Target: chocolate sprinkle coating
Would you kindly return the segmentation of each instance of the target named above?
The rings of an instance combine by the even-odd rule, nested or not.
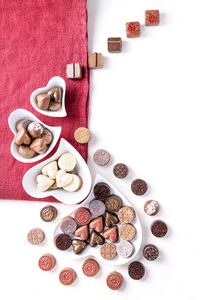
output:
[[[113,173],[116,177],[121,179],[125,178],[128,174],[128,168],[125,164],[121,163],[119,163],[115,165],[113,169]]]
[[[154,236],[160,238],[160,237],[164,237],[167,233],[168,229],[166,224],[161,220],[156,220],[152,223],[151,227],[151,231]]]
[[[49,205],[44,207],[43,207],[40,212],[40,216],[42,220],[46,222],[50,222],[56,219],[57,215],[57,209],[53,206]]]
[[[144,180],[140,179],[137,179],[133,181],[131,185],[131,189],[134,194],[140,196],[146,193],[147,189],[147,184]]]
[[[144,276],[145,272],[145,268],[143,264],[137,261],[135,261],[131,263],[128,268],[128,273],[131,278],[137,280],[139,280]]]
[[[103,182],[101,182],[97,183],[94,187],[94,195],[96,199],[105,200],[110,196],[110,191],[111,193],[109,185]]]
[[[58,234],[55,238],[55,244],[58,249],[63,250],[67,250],[71,245],[71,239],[69,235],[65,234]]]
[[[120,197],[116,195],[113,195],[109,196],[106,200],[105,204],[106,206],[106,210],[110,212],[114,212],[114,213],[119,211],[122,206],[122,201]]]
[[[159,255],[159,251],[157,247],[156,246],[152,244],[149,244],[145,246],[143,250],[143,254],[146,259],[150,261],[153,261],[157,259]]]

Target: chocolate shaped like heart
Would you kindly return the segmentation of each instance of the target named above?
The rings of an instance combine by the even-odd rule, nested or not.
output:
[[[111,226],[116,224],[120,221],[119,220],[116,214],[108,212],[106,212],[105,217],[105,224],[107,227],[111,227]]]
[[[118,231],[117,226],[112,226],[114,227],[108,228],[108,229],[104,231],[103,236],[105,239],[108,239],[113,243],[117,242],[118,238]]]
[[[55,87],[51,89],[48,91],[48,95],[50,96],[51,100],[53,100],[57,103],[61,103],[62,99],[62,91],[61,87],[57,86],[58,87]]]
[[[47,110],[49,106],[50,100],[50,95],[46,94],[39,94],[38,96],[37,94],[36,101],[39,109],[43,110]]]
[[[79,254],[83,252],[87,245],[87,242],[82,240],[77,239],[73,239],[75,240],[72,240],[72,244],[73,250],[75,254]]]
[[[74,235],[77,237],[79,237],[83,240],[87,240],[89,237],[89,230],[88,225],[82,225],[84,226],[80,226],[75,232]]]
[[[103,232],[104,228],[104,225],[103,218],[101,215],[100,217],[98,217],[92,220],[89,225],[90,228],[95,230],[95,231],[99,233]]]
[[[100,234],[93,230],[91,233],[90,238],[90,239],[89,243],[91,247],[95,247],[95,246],[104,244],[105,240],[104,242],[104,239]]]

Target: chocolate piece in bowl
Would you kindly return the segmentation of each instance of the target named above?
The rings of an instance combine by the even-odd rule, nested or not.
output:
[[[21,128],[17,133],[15,136],[14,141],[16,145],[23,145],[21,144],[30,145],[31,143],[31,139],[29,135],[25,129],[23,128]]]
[[[87,240],[89,237],[89,230],[88,225],[85,225],[81,226],[77,229],[76,230],[74,234],[76,237],[79,237],[83,240]]]
[[[42,138],[45,139],[47,145],[48,145],[52,142],[53,138],[53,136],[51,132],[47,129],[45,128],[42,135]]]
[[[97,183],[94,187],[94,195],[96,199],[105,200],[110,196],[111,191],[109,185],[103,182],[101,182]]]
[[[104,223],[103,218],[104,217],[100,216],[96,218],[91,221],[89,225],[90,228],[95,230],[95,231],[99,233],[103,232],[104,228]]]
[[[94,230],[91,232],[89,243],[89,245],[92,247],[97,247],[95,246],[100,245],[104,244],[104,238],[98,233]]]
[[[119,242],[116,247],[117,247],[117,254],[122,257],[127,258],[128,258],[133,255],[133,254],[135,250],[135,249],[131,242],[123,240]]]
[[[130,224],[126,224],[126,223],[122,225],[121,225],[119,229],[119,235],[121,239],[129,241],[133,239],[136,235],[136,227],[135,229],[134,225]]]
[[[44,154],[48,149],[46,142],[47,141],[43,138],[36,138],[32,143],[30,146],[30,148],[36,152],[36,153],[40,154]]]
[[[51,100],[55,101],[57,103],[61,103],[62,101],[62,88],[58,86],[56,87],[55,87],[49,90],[47,94],[49,95]]]
[[[154,26],[159,24],[160,20],[160,15],[159,10],[146,10],[145,13],[145,25],[148,26]]]
[[[50,95],[46,94],[39,94],[38,96],[37,94],[36,100],[38,108],[42,110],[47,110],[49,106],[50,100]]]
[[[88,58],[88,67],[92,69],[98,69],[103,67],[103,57],[102,53],[98,53],[94,52],[96,53],[89,53]]]
[[[72,244],[73,250],[75,254],[81,254],[85,249],[87,245],[87,242],[84,240],[74,239],[73,241],[72,239]]]
[[[42,174],[47,176],[51,178],[52,179],[56,179],[56,175],[58,171],[58,168],[57,161],[52,161],[54,162],[51,162],[46,165],[42,168]]]
[[[58,165],[60,169],[65,171],[67,172],[71,172],[73,171],[75,167],[77,162],[75,156],[69,152],[62,154],[58,160]]]
[[[82,186],[82,184],[83,182],[81,177],[77,175],[73,174],[71,174],[72,176],[72,182],[69,184],[63,187],[63,189],[69,192],[76,192],[80,190]]]
[[[119,220],[117,215],[113,213],[107,212],[106,210],[105,217],[105,224],[107,227],[111,227],[111,226],[116,224],[119,223]]]
[[[70,235],[74,233],[77,228],[77,225],[74,219],[75,218],[73,218],[69,216],[65,217],[60,221],[60,228],[62,232],[67,234]]]
[[[122,39],[119,37],[111,37],[110,39],[109,37],[107,41],[108,45],[108,51],[112,53],[117,53],[122,51]]]
[[[79,207],[81,208],[76,209],[74,213],[74,218],[77,224],[80,225],[86,225],[90,222],[91,216],[91,215],[88,209],[83,207]]]
[[[92,215],[92,217],[97,217],[103,215],[105,212],[105,206],[104,202],[100,200],[95,199],[93,200],[89,203],[89,209]]]
[[[141,32],[140,31],[140,23],[138,22],[127,22],[126,25],[126,34],[128,38],[137,37],[139,37]]]
[[[23,157],[28,159],[33,158],[36,154],[37,153],[28,146],[22,145],[20,145],[18,149],[18,153]]]
[[[32,121],[30,120],[23,119],[21,120],[20,120],[17,122],[16,129],[18,131],[23,128],[24,128],[26,131],[30,123],[32,123]]]
[[[130,223],[134,220],[136,215],[134,210],[133,208],[128,206],[125,206],[121,208],[118,213],[118,217],[121,222],[126,223]]]
[[[36,121],[32,122],[31,122],[28,127],[28,129],[27,127],[28,132],[32,138],[38,138],[42,136],[44,129],[43,125],[40,123]]]
[[[81,79],[82,77],[82,66],[78,63],[70,63],[72,64],[67,64],[66,69],[66,77],[70,79]]]
[[[48,108],[49,111],[58,111],[61,107],[62,104],[60,103],[54,102],[56,101],[51,100]]]
[[[105,239],[109,239],[111,241],[109,242],[116,243],[118,240],[118,230],[117,226],[112,226],[114,227],[111,227],[107,229],[103,232],[103,236]]]
[[[106,208],[106,210],[110,212],[114,212],[114,213],[119,211],[122,206],[122,201],[120,197],[116,195],[113,195],[109,196],[106,200],[105,204]]]
[[[108,243],[106,243],[102,245],[100,249],[100,253],[103,258],[107,260],[111,260],[115,257],[117,253],[116,250],[116,246],[114,244]]]
[[[37,189],[42,192],[47,190],[53,185],[55,181],[47,176],[46,176],[42,174],[41,174],[37,176],[36,179],[37,185]]]

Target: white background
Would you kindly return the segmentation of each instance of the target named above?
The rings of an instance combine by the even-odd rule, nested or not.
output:
[[[160,258],[154,262],[143,260],[141,252],[137,259],[143,262],[146,268],[146,277],[140,281],[135,281],[127,276],[127,265],[115,268],[124,275],[125,285],[121,291],[112,291],[107,288],[105,282],[106,275],[114,269],[101,262],[101,271],[96,278],[88,278],[83,275],[81,269],[82,261],[69,261],[66,254],[61,253],[53,245],[52,236],[56,223],[48,224],[40,220],[39,213],[44,204],[40,202],[0,201],[0,226],[1,230],[0,243],[1,262],[0,267],[0,296],[1,300],[14,299],[66,299],[70,297],[85,299],[113,299],[117,300],[144,299],[164,300],[175,299],[188,300],[199,299],[199,223],[200,201],[199,182],[200,158],[199,133],[200,129],[199,90],[200,49],[199,44],[199,1],[171,0],[88,0],[89,50],[104,53],[104,69],[91,71],[90,115],[89,126],[92,132],[92,139],[89,145],[89,165],[93,175],[98,172],[113,183],[133,203],[144,227],[144,244],[151,242],[156,244],[160,250]],[[150,234],[149,225],[155,217],[149,217],[143,213],[144,202],[149,199],[158,200],[162,206],[158,217],[166,221],[169,227],[168,237],[161,239],[156,239]],[[27,231],[34,226],[42,227],[47,236],[46,242],[38,247],[30,246],[26,240]],[[38,257],[47,251],[57,256],[57,264],[55,269],[47,273],[40,271],[37,265]],[[57,279],[60,269],[67,266],[72,267],[76,270],[78,278],[75,284],[69,287],[62,286]],[[106,148],[112,155],[112,161],[109,166],[102,168],[95,166],[92,161],[92,155],[97,148]],[[130,190],[131,180],[139,177],[144,178],[150,186],[148,194],[144,197],[134,196]],[[156,27],[144,27],[144,13],[145,9],[159,9],[161,13],[161,24]],[[140,21],[142,25],[141,38],[126,39],[125,26],[126,21]],[[107,52],[107,37],[121,36],[123,40],[123,50],[121,54],[111,54]],[[124,162],[130,167],[130,176],[125,180],[116,179],[112,174],[113,165],[118,162]],[[63,205],[55,204],[62,216],[66,214],[72,209]]]

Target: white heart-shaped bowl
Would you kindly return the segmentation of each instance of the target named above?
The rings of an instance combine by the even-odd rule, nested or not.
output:
[[[10,147],[11,151],[11,153],[15,159],[21,162],[26,163],[32,163],[40,160],[47,156],[53,149],[55,146],[60,136],[62,127],[55,127],[49,126],[40,121],[36,116],[27,110],[23,109],[15,109],[10,115],[8,119],[8,123],[10,128],[15,136],[17,132],[16,127],[17,122],[22,119],[27,119],[33,121],[37,121],[39,122],[52,133],[53,137],[52,143],[48,146],[48,150],[44,154],[40,154],[30,159],[24,158],[18,153],[18,147],[14,142],[14,138],[13,140]]]
[[[65,139],[61,138],[59,146],[56,152],[53,156],[46,160],[33,167],[26,172],[23,178],[23,182],[22,182],[24,189],[30,196],[38,198],[42,198],[52,196],[61,202],[68,204],[74,204],[78,203],[83,200],[87,197],[90,191],[92,184],[92,180],[90,172],[88,167],[85,161],[78,151],[68,142]],[[37,184],[36,179],[37,175],[41,174],[42,168],[47,164],[58,159],[64,152],[69,152],[75,156],[77,161],[77,167],[76,165],[77,174],[80,175],[83,181],[83,184],[80,190],[76,192],[68,192],[63,189],[49,190],[42,192],[37,189]]]
[[[63,117],[67,116],[67,115],[65,107],[65,99],[66,85],[65,81],[62,77],[56,76],[51,78],[45,87],[42,87],[37,89],[33,91],[30,97],[30,102],[34,109],[44,115],[52,117]],[[46,93],[52,88],[56,86],[60,86],[62,89],[62,104],[61,108],[57,111],[42,110],[38,108],[36,101],[36,96],[43,93]]]
[[[142,241],[142,229],[140,221],[137,214],[136,212],[136,217],[132,223],[135,227],[137,232],[135,238],[131,241],[135,248],[135,253],[134,251],[133,255],[128,258],[124,258],[119,256],[120,255],[116,255],[114,259],[110,260],[106,260],[101,256],[100,251],[100,246],[92,247],[88,245],[84,251],[80,254],[74,254],[72,247],[72,245],[68,250],[62,251],[58,249],[58,252],[65,252],[65,256],[66,254],[69,259],[77,259],[84,258],[92,256],[108,264],[113,265],[122,265],[128,263],[134,259],[138,253],[140,249]],[[132,203],[131,203],[110,183],[104,178],[97,174],[95,180],[93,187],[94,187],[95,184],[99,182],[104,182],[108,184],[110,186],[111,190],[111,194],[115,194],[119,196],[122,200],[123,206],[132,206]],[[84,207],[88,208],[89,206],[89,202],[95,198],[94,196],[93,189],[94,188],[92,188],[91,192],[85,201],[78,206],[80,207]],[[54,238],[58,233],[62,233],[62,232],[59,225],[57,225],[54,234]],[[73,211],[69,216],[74,216],[74,215]],[[122,222],[120,222],[116,225],[120,226]],[[65,217],[67,215],[62,215],[61,218]],[[73,236],[73,238],[78,238],[74,236]],[[119,242],[120,241],[120,237],[118,241]],[[114,244],[117,245],[117,243]]]

